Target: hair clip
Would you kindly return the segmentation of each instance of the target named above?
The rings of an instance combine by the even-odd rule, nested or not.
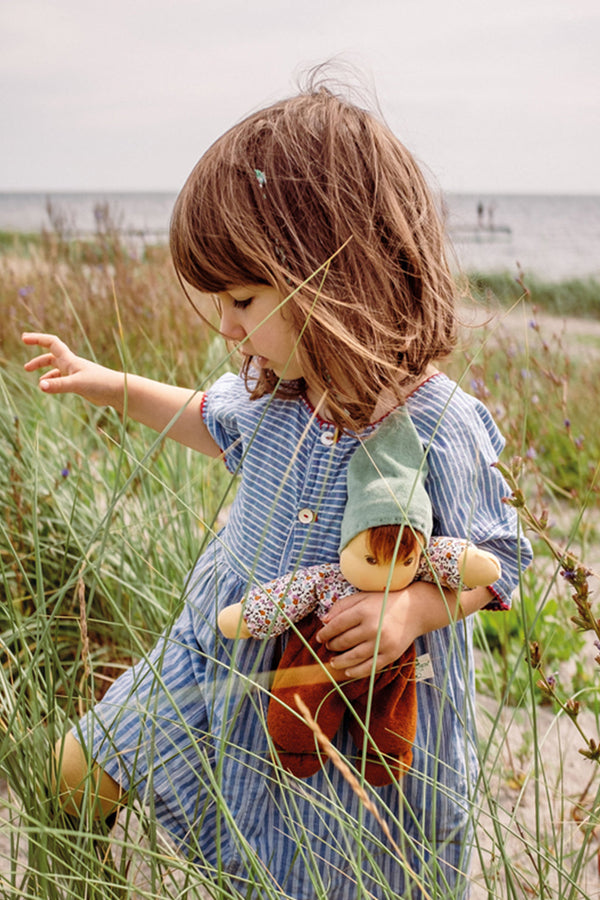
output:
[[[267,181],[266,175],[259,169],[255,168],[254,171],[259,187],[262,191],[266,185]]]

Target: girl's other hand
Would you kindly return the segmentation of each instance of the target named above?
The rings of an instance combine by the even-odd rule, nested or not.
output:
[[[114,405],[123,383],[123,375],[75,355],[66,344],[54,335],[42,333],[24,333],[21,338],[26,345],[42,347],[47,351],[25,363],[24,369],[29,372],[47,368],[51,370],[42,375],[39,382],[40,389],[49,394],[74,393],[97,405]]]
[[[339,600],[323,619],[324,625],[317,634],[317,639],[338,655],[331,662],[331,666],[344,672],[346,677],[362,677],[370,675],[373,667],[378,671],[397,660],[418,637],[437,629],[445,627],[485,607],[494,597],[487,587],[479,587],[458,593],[447,589],[441,590],[437,585],[423,581],[415,581],[399,592],[379,593],[356,593]]]
[[[370,675],[375,659],[375,671],[379,671],[399,658],[420,634],[418,619],[412,611],[418,601],[418,595],[423,582],[415,582],[402,591],[385,593],[354,593],[337,602],[324,619],[324,627],[316,634],[319,641],[326,644],[328,649],[339,654],[330,662],[333,668],[342,670],[347,677],[356,678]]]

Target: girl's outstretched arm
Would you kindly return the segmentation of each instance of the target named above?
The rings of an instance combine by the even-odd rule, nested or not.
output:
[[[74,393],[99,406],[110,406],[160,433],[173,421],[168,432],[168,436],[191,448],[210,456],[219,456],[221,452],[205,426],[200,411],[203,394],[192,390],[164,384],[153,380],[112,370],[77,356],[57,336],[41,333],[24,333],[21,338],[26,345],[40,347],[47,351],[25,363],[25,370],[29,372],[50,368],[49,372],[42,375],[39,383],[41,390],[49,394]]]
[[[485,586],[461,592],[459,601],[457,593],[449,590],[441,591],[437,585],[421,581],[415,581],[403,590],[385,595],[381,593],[354,593],[338,601],[328,614],[323,617],[324,625],[317,635],[319,641],[326,644],[328,649],[339,654],[331,663],[332,667],[339,669],[348,677],[357,678],[371,675],[379,631],[380,635],[375,666],[376,672],[399,658],[417,637],[461,619],[481,609],[491,601],[492,595]]]

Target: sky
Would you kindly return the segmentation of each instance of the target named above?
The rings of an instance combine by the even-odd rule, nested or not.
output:
[[[376,101],[388,123],[442,190],[467,192],[600,193],[600,2],[593,0],[248,0],[4,0],[0,9],[0,190],[178,190],[201,153],[227,128],[257,108],[295,92],[298,79],[312,66],[334,58],[342,78],[358,80]]]

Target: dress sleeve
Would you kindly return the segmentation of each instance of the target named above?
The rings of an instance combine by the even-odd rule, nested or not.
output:
[[[243,456],[243,447],[241,423],[243,406],[249,402],[249,395],[242,379],[232,373],[226,373],[215,382],[204,395],[201,410],[203,420],[213,438],[223,453],[224,462],[230,472],[240,474]]]
[[[428,467],[426,486],[432,503],[434,518],[434,534],[468,539],[478,546],[496,555],[501,563],[502,575],[490,589],[495,598],[486,609],[508,609],[521,572],[530,564],[532,557],[530,542],[522,535],[516,511],[504,502],[511,492],[495,464],[504,446],[504,441],[488,410],[478,401],[463,392],[449,381],[444,381],[453,388],[435,402],[429,402],[416,396],[409,404],[409,411],[424,445]]]

